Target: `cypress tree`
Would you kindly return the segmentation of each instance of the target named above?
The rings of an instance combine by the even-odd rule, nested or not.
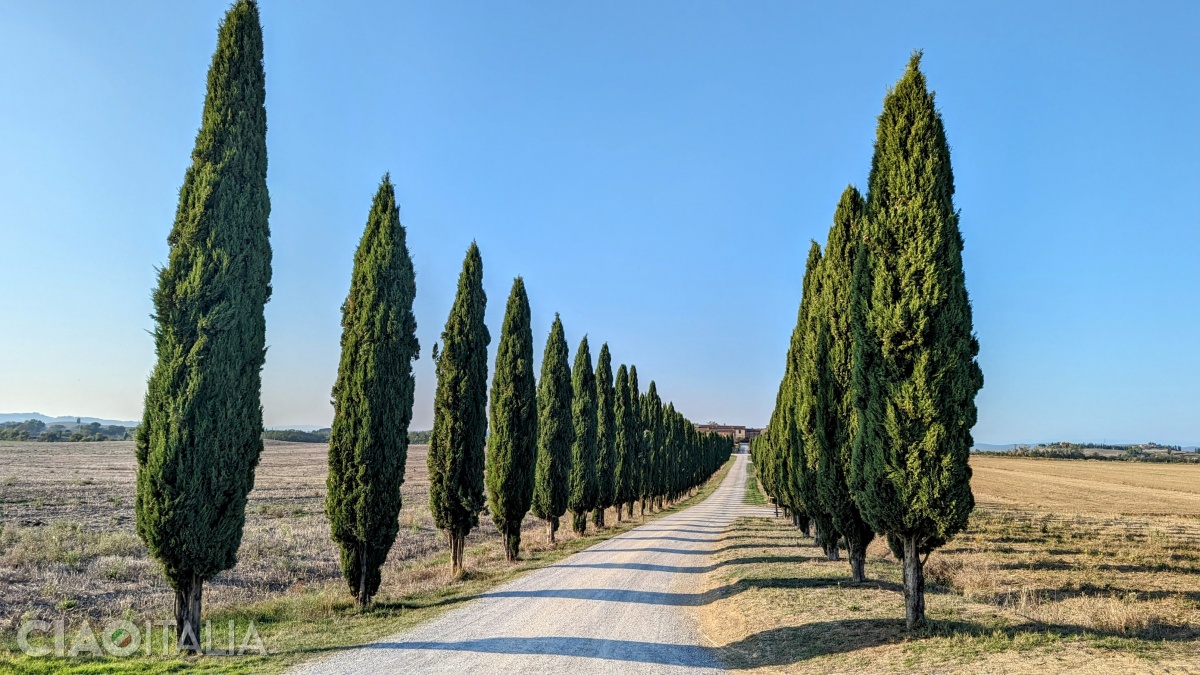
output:
[[[380,569],[398,533],[398,523],[415,386],[411,363],[420,353],[412,307],[415,295],[415,276],[389,175],[385,175],[375,196],[362,239],[356,252],[350,290],[342,309],[341,361],[332,393],[334,412],[330,441],[328,487],[325,508],[331,527],[331,537],[340,545],[342,572],[360,608],[366,607],[380,585]]]
[[[906,72],[884,99],[869,177],[865,236],[870,287],[865,309],[863,360],[853,365],[867,388],[858,413],[860,429],[855,446],[859,506],[867,520],[902,548],[905,577],[906,621],[910,629],[924,622],[924,586],[922,556],[964,529],[973,506],[968,461],[976,415],[975,396],[983,383],[961,258],[963,242],[953,201],[954,185],[949,150],[942,119],[920,68],[920,52],[911,57]]]
[[[820,316],[822,320],[816,358],[819,362],[823,384],[822,417],[825,426],[817,449],[817,486],[823,509],[831,516],[834,526],[846,541],[853,581],[865,581],[865,550],[874,536],[873,528],[862,518],[849,484],[852,440],[857,429],[857,418],[852,389],[852,364],[853,342],[851,326],[851,284],[865,206],[863,198],[855,187],[849,185],[841,196],[828,237],[822,265],[823,273]]]
[[[490,419],[491,423],[487,447],[486,481],[489,509],[494,523],[505,539],[505,556],[509,562],[518,560],[522,521],[531,507],[537,451],[537,409],[536,386],[533,369],[533,343],[529,303],[522,277],[514,279],[507,305],[497,356],[491,391]]]
[[[581,341],[575,359],[573,371],[573,417],[575,436],[572,451],[568,506],[573,515],[572,526],[576,534],[583,535],[586,530],[588,512],[596,507],[597,422],[596,399],[596,382],[592,367],[589,345],[586,334]]]
[[[135,499],[137,530],[152,556],[159,560],[175,593],[176,631],[180,649],[198,652],[203,581],[235,564],[244,524],[246,501],[262,449],[261,372],[265,355],[264,307],[270,296],[271,250],[269,245],[265,95],[262,34],[257,5],[251,0],[240,0],[228,10],[219,28],[217,46],[210,66],[201,124],[179,196],[167,264],[159,271],[154,303],[156,365],[148,381],[142,424],[136,433],[137,491]]]
[[[570,369],[568,363],[568,351],[561,319],[556,315],[545,349],[537,395],[538,409],[538,448],[532,509],[536,517],[547,522],[550,541],[555,542],[560,517],[566,512],[569,493],[570,466],[574,431],[572,415],[572,399],[573,395]]]
[[[810,519],[816,524],[819,542],[829,560],[837,560],[839,535],[831,513],[822,502],[818,484],[819,457],[829,445],[827,411],[829,395],[826,367],[828,345],[826,319],[821,305],[823,289],[823,258],[818,244],[812,241],[805,275],[801,310],[802,336],[798,361],[795,365],[798,422],[801,440],[798,464],[793,474]]]
[[[795,434],[788,466],[799,504],[803,504],[804,513],[816,528],[816,542],[826,553],[827,560],[838,560],[838,542],[840,535],[830,515],[822,505],[817,489],[817,449],[824,442],[824,424],[822,402],[825,396],[819,359],[825,346],[821,343],[821,247],[814,242],[809,248],[809,258],[804,270],[804,288],[797,325],[799,337],[792,353],[793,407]]]
[[[614,501],[618,523],[621,521],[623,505],[631,499],[633,488],[631,483],[633,476],[631,464],[632,444],[629,434],[632,427],[631,417],[632,413],[629,400],[629,381],[627,368],[623,363],[618,369],[615,384],[614,415],[614,461],[613,465]]]
[[[598,357],[596,372],[597,444],[596,480],[597,496],[596,506],[593,513],[593,523],[598,527],[605,526],[605,510],[614,504],[614,479],[615,461],[614,452],[615,436],[614,387],[610,353],[607,343],[604,343]]]
[[[485,323],[486,296],[482,286],[483,266],[478,246],[473,241],[465,257],[454,302],[441,337],[442,347],[436,362],[437,387],[435,391],[433,428],[431,432],[427,462],[430,482],[430,510],[437,527],[445,532],[450,546],[452,574],[462,576],[465,538],[478,523],[478,514],[485,506],[484,483],[485,445],[487,429],[487,347],[490,342],[490,335]]]
[[[664,472],[666,468],[666,459],[664,455],[663,410],[661,400],[657,392],[656,382],[651,381],[641,406],[647,443],[646,460],[646,470],[647,490],[652,507],[663,508],[662,500],[665,493],[664,480]]]
[[[630,413],[628,421],[630,425],[628,436],[630,440],[630,492],[627,510],[627,515],[633,517],[633,501],[638,500],[642,516],[645,512],[644,495],[644,449],[645,443],[641,412],[641,405],[636,366],[631,365],[629,371],[629,399]]]

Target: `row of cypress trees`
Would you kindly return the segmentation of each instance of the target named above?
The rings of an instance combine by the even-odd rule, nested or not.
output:
[[[886,537],[892,550],[903,562],[907,625],[911,629],[924,622],[923,559],[965,527],[973,504],[968,461],[976,415],[975,396],[983,383],[962,264],[963,242],[953,201],[954,184],[943,121],[920,68],[921,53],[915,52],[903,76],[884,98],[865,198],[851,185],[841,194],[824,251],[814,241],[808,254],[800,307],[774,409],[766,431],[752,442],[751,451],[764,489],[805,530],[815,525],[816,542],[832,560],[838,557],[839,542],[844,543],[855,582],[864,580],[865,548],[878,532]]]
[[[182,651],[199,651],[203,582],[235,565],[243,531],[246,503],[262,448],[261,371],[266,354],[264,308],[271,292],[263,35],[256,1],[237,0],[222,19],[208,77],[202,118],[168,241],[171,250],[153,293],[156,363],[148,382],[142,423],[136,432],[136,529],[174,589],[177,639]],[[455,303],[434,355],[438,380],[429,455],[431,511],[451,542],[454,571],[461,571],[463,542],[486,506],[505,538],[510,559],[518,553],[521,520],[531,508],[555,530],[566,508],[572,510],[574,530],[583,531],[590,510],[603,525],[602,508],[640,500],[671,501],[712,473],[729,452],[717,439],[701,436],[672,407],[662,410],[653,388],[642,398],[622,365],[614,387],[607,344],[601,350],[598,373],[593,374],[586,337],[578,352],[572,378],[560,321],[555,320],[539,384],[533,378],[529,306],[520,278],[515,282],[506,315],[492,391],[490,453],[487,458],[487,503],[484,498],[488,335],[479,250],[473,243],[465,260]],[[390,177],[385,175],[376,193],[355,257],[350,289],[342,309],[341,357],[332,396],[335,411],[330,444],[326,508],[345,578],[359,605],[366,605],[379,589],[381,566],[397,536],[415,386],[411,365],[419,353],[414,313],[415,276]]]
[[[582,337],[572,366],[561,317],[556,315],[546,342],[539,379],[534,377],[531,313],[523,278],[515,278],[507,302],[488,405],[486,349],[491,337],[483,321],[486,298],[482,285],[482,259],[473,242],[465,259],[454,304],[435,354],[438,381],[428,463],[431,485],[430,504],[436,525],[446,533],[451,549],[451,565],[454,575],[463,574],[463,544],[485,508],[504,537],[506,558],[513,562],[519,558],[522,521],[529,512],[545,522],[553,543],[562,518],[570,511],[572,530],[583,535],[590,516],[596,527],[605,526],[604,511],[614,506],[631,516],[636,501],[643,512],[670,504],[700,484],[727,459],[732,447],[726,438],[700,432],[670,404],[664,407],[653,382],[645,394],[639,393],[636,367],[620,365],[614,379],[609,345],[603,343],[594,369],[588,337]]]

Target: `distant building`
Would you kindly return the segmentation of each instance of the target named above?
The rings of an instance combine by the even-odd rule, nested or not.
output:
[[[724,425],[714,422],[710,422],[706,424],[696,424],[696,430],[703,432],[714,432],[726,436],[739,443],[748,442],[762,433],[763,429],[742,426],[728,425]]]

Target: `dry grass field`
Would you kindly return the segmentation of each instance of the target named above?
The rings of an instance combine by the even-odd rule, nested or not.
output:
[[[967,531],[930,556],[927,565],[929,629],[915,636],[904,632],[900,569],[884,543],[876,540],[868,550],[868,584],[851,584],[846,562],[831,562],[782,519],[745,519],[729,530],[728,539],[747,545],[725,559],[708,580],[720,598],[700,610],[705,632],[734,668],[772,672],[1197,672],[1200,660],[1200,466],[1035,459],[972,458],[977,506]]]
[[[5,649],[15,650],[15,634],[23,619],[65,619],[70,633],[85,620],[172,618],[173,593],[135,532],[133,508],[135,465],[132,442],[70,443],[0,442],[0,673],[15,667],[19,672],[139,672],[273,672],[325,650],[367,642],[426,619],[520,573],[545,565],[641,522],[640,517],[616,526],[614,510],[607,512],[608,530],[578,538],[566,527],[559,530],[557,547],[550,546],[544,524],[530,516],[523,525],[522,564],[505,563],[500,536],[486,515],[467,540],[467,578],[451,579],[448,549],[428,510],[427,446],[410,446],[403,496],[400,534],[384,567],[382,584],[371,612],[358,614],[341,576],[337,552],[323,511],[327,454],[326,445],[267,441],[247,508],[247,520],[236,566],[204,584],[204,617],[219,626],[224,620],[255,621],[270,656],[181,661],[177,658],[106,660],[92,666],[87,659],[5,659]],[[704,498],[726,473],[721,470],[695,498]]]

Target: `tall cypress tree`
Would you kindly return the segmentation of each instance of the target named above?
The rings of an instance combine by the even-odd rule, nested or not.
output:
[[[644,495],[644,475],[645,469],[644,452],[645,442],[641,411],[641,405],[636,366],[632,364],[629,369],[629,398],[630,414],[628,419],[629,427],[628,436],[630,440],[630,498],[628,504],[627,514],[632,517],[634,500],[638,501],[642,516],[645,512]]]
[[[427,461],[430,483],[430,509],[437,527],[445,532],[450,545],[452,573],[461,577],[465,538],[478,523],[478,514],[485,506],[484,483],[485,446],[487,427],[487,347],[490,342],[490,335],[485,323],[486,296],[482,286],[483,269],[480,251],[473,241],[465,257],[454,303],[441,336],[442,348],[436,364],[437,384],[434,403],[434,418]]]
[[[270,296],[271,260],[268,221],[270,206],[266,181],[267,161],[263,44],[257,4],[251,0],[240,0],[229,9],[221,24],[209,73],[201,125],[180,192],[176,217],[168,239],[170,251],[153,296],[157,361],[148,383],[142,423],[136,435],[137,482],[136,507],[137,532],[162,567],[175,593],[176,630],[180,648],[198,652],[203,581],[235,565],[244,523],[246,501],[262,449],[261,372],[265,355],[264,307]]]
[[[561,516],[566,512],[569,493],[571,450],[574,439],[574,425],[572,415],[572,402],[573,394],[567,347],[561,319],[556,315],[545,349],[537,395],[538,407],[538,448],[532,509],[537,517],[547,522],[550,541],[554,543]]]
[[[953,201],[954,181],[943,121],[920,68],[921,53],[911,57],[906,72],[884,99],[869,177],[865,239],[868,249],[870,291],[865,310],[866,348],[872,353],[856,369],[870,367],[867,403],[858,410],[860,430],[856,444],[860,510],[869,522],[902,547],[905,576],[906,619],[910,629],[924,621],[924,587],[922,555],[964,529],[973,506],[968,461],[976,415],[975,396],[983,383],[961,258],[963,242]]]
[[[380,569],[396,537],[407,454],[415,385],[411,363],[420,354],[412,305],[415,297],[415,276],[389,175],[385,175],[375,196],[362,239],[356,252],[350,290],[342,309],[341,361],[333,391],[334,417],[330,439],[328,487],[325,508],[331,527],[331,536],[340,545],[343,574],[360,607],[366,607],[380,585]]]
[[[575,436],[572,451],[568,506],[573,515],[572,526],[576,533],[582,535],[586,530],[588,512],[596,507],[597,420],[595,376],[593,372],[588,341],[586,334],[582,339],[576,354],[573,371],[573,417]]]
[[[633,492],[632,449],[632,441],[629,436],[632,426],[631,418],[632,412],[629,400],[629,381],[627,368],[623,363],[618,369],[615,384],[614,415],[614,462],[613,466],[614,502],[618,522],[621,522],[623,505],[632,499]]]
[[[822,265],[823,273],[820,315],[822,319],[817,354],[824,389],[821,414],[824,424],[821,445],[817,447],[817,486],[823,509],[830,515],[837,530],[845,539],[853,578],[857,583],[865,580],[865,549],[874,537],[874,530],[863,518],[854,499],[850,484],[852,442],[857,429],[857,415],[853,400],[852,373],[851,285],[865,206],[864,200],[856,188],[848,186],[841,196],[828,237]]]
[[[593,523],[598,527],[605,526],[605,511],[614,504],[615,436],[615,396],[610,352],[607,343],[603,343],[598,358],[596,372],[597,443],[596,477],[597,497],[596,506],[593,512]]]
[[[664,482],[664,472],[666,468],[666,460],[664,453],[663,412],[661,400],[657,392],[656,383],[652,380],[649,385],[641,407],[646,438],[646,469],[647,491],[653,507],[662,508],[662,498],[665,493]]]
[[[518,560],[522,521],[531,507],[537,451],[537,409],[536,386],[533,369],[533,344],[529,303],[522,277],[516,277],[507,304],[497,356],[491,391],[490,419],[491,423],[487,447],[486,481],[489,509],[494,523],[505,539],[505,554],[508,561]]]
[[[801,441],[798,463],[793,474],[810,519],[816,524],[819,542],[829,560],[837,560],[840,535],[830,512],[821,499],[818,482],[819,459],[830,444],[828,433],[828,407],[829,393],[827,369],[828,329],[822,305],[823,283],[823,258],[818,244],[812,241],[805,275],[801,313],[802,338],[800,344],[799,359],[795,365],[797,419]]]

